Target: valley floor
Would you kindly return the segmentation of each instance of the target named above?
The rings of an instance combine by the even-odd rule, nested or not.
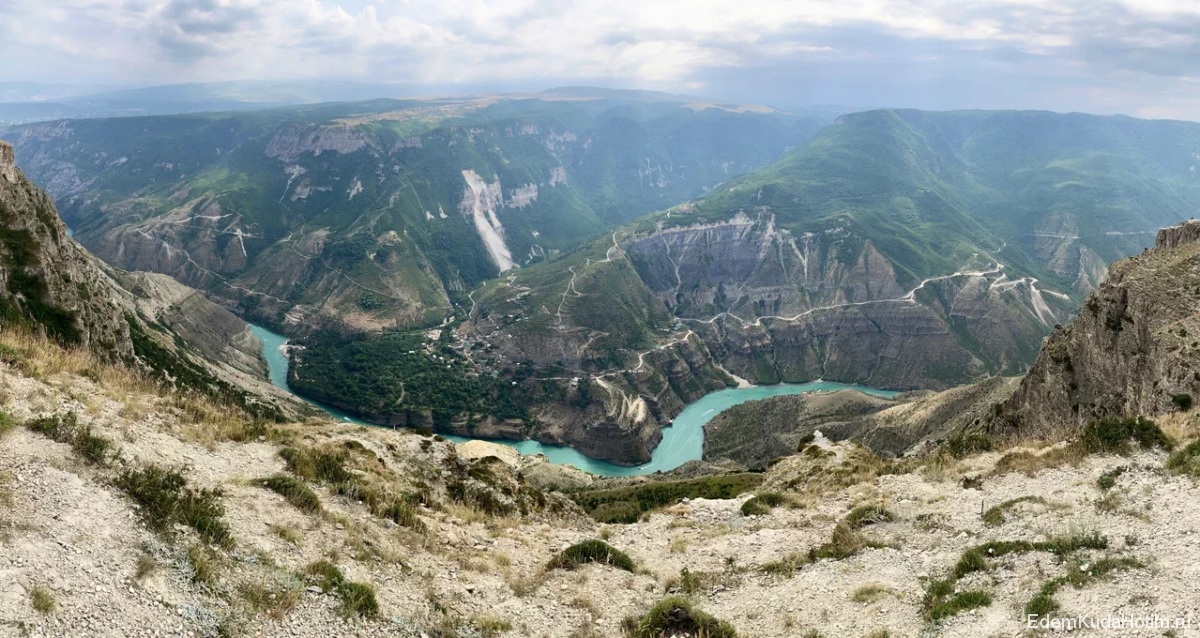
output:
[[[742,515],[747,498],[682,502],[628,525],[597,525],[570,503],[559,509],[495,516],[447,497],[435,507],[418,507],[422,530],[374,516],[362,502],[317,486],[321,512],[306,514],[254,480],[286,472],[275,439],[223,440],[221,423],[191,419],[174,398],[105,384],[78,374],[68,365],[38,367],[35,373],[0,363],[0,396],[12,423],[69,411],[119,447],[123,464],[180,468],[196,487],[219,488],[236,545],[203,551],[188,531],[169,538],[146,529],[139,510],[113,484],[109,469],[85,463],[71,446],[14,424],[0,438],[0,636],[524,636],[574,638],[622,635],[621,622],[673,592],[687,594],[699,608],[731,624],[742,637],[930,635],[953,637],[1036,635],[1025,626],[1023,609],[1048,580],[1068,574],[1075,578],[1052,595],[1061,617],[1082,614],[1200,618],[1199,490],[1194,480],[1162,471],[1165,453],[1082,457],[1060,465],[1049,461],[1063,446],[979,454],[964,460],[910,464],[902,474],[858,447],[818,439],[816,448],[772,466],[762,489],[783,493],[785,503],[761,515]],[[369,451],[385,471],[439,485],[455,444],[418,435],[315,421],[281,428],[289,443],[330,444]],[[924,601],[931,581],[946,578],[966,551],[987,542],[1092,538],[1105,538],[1107,549],[1080,549],[1061,561],[1044,551],[985,554],[985,567],[961,575],[953,589],[988,593],[992,603],[930,623]],[[305,579],[305,565],[328,558],[351,580],[374,586],[380,613],[372,620],[343,616],[340,597]],[[808,561],[809,551],[828,545],[838,523],[861,504],[882,504],[891,515],[859,531],[866,545],[845,558]],[[601,537],[637,562],[635,574],[595,563],[570,571],[544,569],[556,553],[577,542]],[[1196,636],[1200,626],[1179,629],[1080,630],[1078,636]],[[1195,437],[1198,420],[1176,414],[1162,422],[1179,440]],[[1105,558],[1137,560],[1110,574],[1086,575]],[[981,521],[981,511],[1020,498],[990,522]],[[1108,491],[1096,486],[1100,475],[1125,466]],[[996,472],[1018,459],[1028,471]],[[962,477],[980,477],[978,486],[963,488]]]

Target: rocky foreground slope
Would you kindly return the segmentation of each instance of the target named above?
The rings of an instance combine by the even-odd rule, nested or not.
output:
[[[1193,512],[1200,504],[1200,491],[1191,477],[1163,469],[1164,451],[1132,447],[1128,455],[1090,454],[1077,444],[1034,443],[956,458],[948,453],[920,461],[888,462],[851,443],[835,444],[820,436],[804,452],[776,463],[762,476],[757,499],[747,492],[719,500],[676,498],[631,524],[599,525],[551,485],[599,487],[533,459],[521,461],[477,443],[460,446],[415,432],[360,428],[320,420],[263,429],[221,408],[180,410],[180,397],[95,360],[20,332],[4,331],[0,384],[5,406],[0,431],[0,636],[517,636],[560,637],[661,635],[643,612],[666,599],[680,623],[706,613],[724,622],[712,636],[1027,636],[1025,613],[1029,605],[1052,615],[1107,614],[1192,618],[1200,607]],[[578,543],[599,538],[630,557],[633,571],[592,562],[568,570],[551,567],[557,554]],[[1159,424],[1180,444],[1200,434],[1200,421],[1191,413],[1168,415]],[[186,486],[146,479],[151,467],[178,471]],[[155,508],[171,495],[190,505],[181,517]],[[1156,631],[1080,631],[1073,635],[1163,636]]]

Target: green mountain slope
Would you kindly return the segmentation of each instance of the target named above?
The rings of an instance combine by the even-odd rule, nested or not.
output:
[[[661,322],[647,323],[641,332],[670,343],[690,334],[699,336],[715,359],[735,374],[758,382],[803,381],[820,378],[899,388],[952,386],[988,373],[1018,373],[1031,363],[1042,337],[1072,313],[1082,294],[1096,285],[1107,262],[1138,251],[1160,226],[1191,216],[1200,204],[1200,189],[1194,169],[1200,155],[1200,125],[1041,112],[959,112],[877,111],[844,116],[775,164],[729,181],[708,195],[635,221],[580,253],[602,251],[629,263],[649,293],[682,322],[664,335]],[[576,320],[575,307],[620,307],[617,298],[600,287],[578,296],[563,268],[547,262],[487,287],[476,298],[482,313],[495,309],[536,326],[548,299],[561,299],[561,310],[553,304],[555,332],[539,335],[536,347],[517,345],[510,355],[547,363],[564,351],[568,366],[604,360],[630,366],[647,342],[620,344],[607,340],[608,333],[630,333],[629,316],[613,311],[609,322],[596,323],[590,312]]]
[[[618,223],[694,196],[734,173],[766,164],[819,127],[814,118],[668,102],[591,99],[468,98],[430,101],[379,100],[229,113],[54,122],[6,129],[0,133],[15,144],[21,165],[50,191],[79,240],[107,261],[125,268],[163,272],[202,289],[255,318],[295,331],[330,323],[367,330],[440,321],[467,290],[504,271],[536,263]]]

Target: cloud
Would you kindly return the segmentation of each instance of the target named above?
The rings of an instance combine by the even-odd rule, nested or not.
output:
[[[1200,97],[1200,7],[1189,0],[754,0],[441,0],[57,0],[49,10],[43,0],[0,0],[0,78],[51,81],[101,81],[137,84],[208,80],[321,78],[500,87],[587,81],[634,87],[693,91],[698,87],[724,100],[769,99],[777,103],[829,102],[936,107],[1016,105],[1139,112],[1164,108],[1162,100],[1186,106]]]

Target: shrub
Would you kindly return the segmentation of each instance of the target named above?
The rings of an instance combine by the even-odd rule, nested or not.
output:
[[[785,502],[785,496],[776,492],[763,492],[746,501],[741,508],[741,512],[744,516],[768,514],[771,508],[781,505]]]
[[[389,519],[401,526],[423,533],[426,529],[424,522],[418,517],[416,509],[411,503],[402,499],[394,499],[390,504],[381,510],[379,514],[381,517]]]
[[[345,582],[344,575],[339,568],[327,560],[319,560],[307,565],[304,570],[311,580],[325,592],[332,592]]]
[[[1200,438],[1181,449],[1176,451],[1169,456],[1165,464],[1166,468],[1176,473],[1194,476],[1200,476]]]
[[[643,514],[678,502],[684,498],[730,499],[756,488],[761,484],[764,475],[760,473],[740,473],[685,480],[665,481],[653,481],[633,486],[580,492],[571,496],[595,521],[602,523],[632,523],[638,521]]]
[[[1143,568],[1144,564],[1134,558],[1103,558],[1088,564],[1086,570],[1075,561],[1068,565],[1067,575],[1047,580],[1039,591],[1026,605],[1024,609],[1025,615],[1044,616],[1061,608],[1053,597],[1063,585],[1070,584],[1077,589],[1085,586],[1115,571],[1139,568]]]
[[[114,483],[141,507],[142,518],[150,528],[160,533],[169,533],[175,523],[183,523],[193,528],[203,538],[209,542],[229,548],[233,543],[232,534],[223,519],[224,509],[220,502],[223,492],[219,489],[206,489],[194,490],[186,486],[186,480],[180,473],[155,466],[148,466],[140,469],[129,469],[118,476]]]
[[[1130,451],[1130,441],[1136,441],[1141,448],[1146,449],[1158,447],[1168,451],[1174,449],[1174,443],[1159,427],[1154,421],[1139,416],[1126,418],[1112,417],[1089,423],[1084,430],[1082,440],[1085,450],[1090,453],[1110,453],[1125,454]]]
[[[971,454],[992,451],[995,447],[993,441],[985,435],[976,433],[964,434],[959,434],[946,441],[944,445],[946,452],[955,458],[962,458]]]
[[[309,564],[305,568],[305,574],[325,592],[336,592],[341,599],[341,609],[343,614],[347,616],[358,615],[366,617],[372,617],[378,614],[378,604],[373,587],[368,584],[350,581],[346,580],[342,571],[336,566],[327,560],[320,560]]]
[[[192,580],[198,583],[211,584],[215,583],[216,577],[215,573],[216,569],[214,557],[206,548],[200,545],[193,545],[188,550],[187,554],[188,562],[191,566],[193,571]]]
[[[44,435],[58,442],[69,444],[74,451],[90,463],[103,466],[108,460],[112,444],[108,439],[93,434],[91,426],[79,427],[75,412],[69,412],[64,416],[54,415],[31,420],[26,423],[26,427],[33,431]]]
[[[349,459],[349,455],[345,450],[331,451],[308,448],[287,447],[279,451],[279,455],[284,461],[289,472],[306,479],[333,484],[346,482],[352,480],[352,475],[344,466]]]
[[[660,638],[664,636],[682,636],[700,638],[736,638],[736,633],[731,625],[693,607],[687,599],[680,597],[668,597],[657,604],[639,618],[631,617],[625,618],[622,624],[623,631],[630,638]]]
[[[1128,467],[1121,466],[1105,472],[1098,478],[1097,482],[1098,488],[1105,492],[1115,486],[1116,479],[1126,471]]]
[[[291,504],[304,512],[315,513],[321,511],[321,504],[317,495],[302,482],[294,478],[283,475],[277,475],[269,478],[259,480],[262,486],[281,495]]]
[[[265,612],[275,619],[280,619],[301,600],[302,584],[294,575],[286,572],[279,571],[257,580],[243,583],[238,587],[238,591],[252,610]]]
[[[355,615],[366,617],[373,617],[377,615],[379,609],[374,587],[368,584],[357,582],[345,582],[337,590],[342,601],[341,608],[342,614],[348,617]]]
[[[589,540],[571,546],[561,552],[552,559],[548,565],[548,569],[562,569],[571,570],[586,563],[598,563],[613,566],[626,571],[632,572],[636,569],[633,560],[626,554],[599,540]]]
[[[1175,394],[1172,398],[1173,404],[1181,411],[1186,412],[1190,410],[1193,404],[1193,398],[1190,394],[1183,393],[1179,394]]]

